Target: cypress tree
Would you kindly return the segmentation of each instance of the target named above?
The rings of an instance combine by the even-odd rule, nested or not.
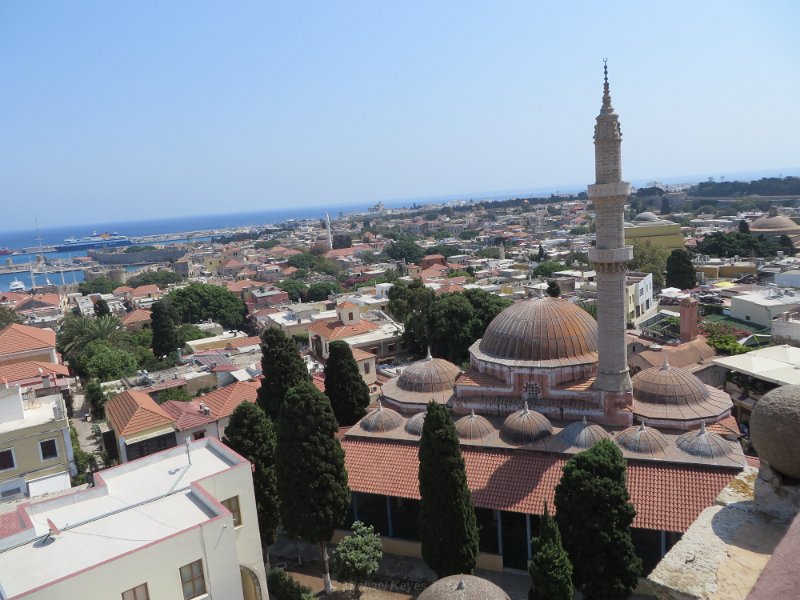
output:
[[[559,285],[556,280],[549,280],[547,286],[546,293],[551,297],[558,298],[561,294],[561,290]]]
[[[349,344],[343,341],[334,341],[329,344],[329,355],[325,369],[325,393],[328,397],[339,426],[352,425],[365,415],[370,399],[369,389],[362,377]]]
[[[111,315],[111,311],[106,300],[100,299],[94,303],[93,309],[96,317],[109,316]]]
[[[545,508],[540,524],[539,537],[531,539],[532,547],[532,558],[529,564],[529,571],[531,578],[532,586],[529,592],[529,600],[573,600],[572,567],[567,554],[562,545],[560,533],[556,522],[549,513],[546,503]]]
[[[421,499],[419,513],[419,529],[423,559],[439,578],[455,574],[471,573],[475,565],[478,550],[479,536],[474,509],[466,478],[465,467],[456,431],[445,407],[432,401],[428,405],[419,447],[419,484]]]
[[[694,288],[696,281],[696,272],[690,256],[686,250],[682,249],[673,249],[666,262],[666,285],[669,287],[674,287],[682,290]]]
[[[283,331],[275,328],[267,328],[262,335],[262,372],[264,377],[258,391],[257,402],[271,419],[277,420],[281,406],[289,389],[305,382],[310,382],[308,371],[295,343],[285,335]]]
[[[556,519],[574,569],[573,582],[586,600],[620,600],[626,598],[636,588],[642,567],[640,558],[635,553],[630,530],[636,511],[630,502],[626,486],[626,463],[619,448],[609,439],[599,441],[591,448],[570,458],[564,466],[562,477],[555,491]]]
[[[253,482],[259,528],[262,544],[265,548],[274,542],[279,520],[279,504],[277,490],[277,481],[275,461],[276,439],[273,423],[258,405],[245,402],[236,407],[224,432],[223,443],[251,462],[253,466]]]
[[[336,437],[337,423],[328,399],[308,381],[288,390],[279,414],[277,453],[277,479],[282,521],[288,535],[299,538],[307,542],[319,544],[324,570],[325,591],[328,595],[332,591],[326,543],[332,538],[335,529],[342,524],[349,510],[350,496],[344,462],[344,453]]]
[[[153,352],[156,357],[166,356],[176,351],[178,344],[177,333],[175,323],[173,319],[172,311],[166,302],[162,300],[153,304],[151,310],[152,346]]]

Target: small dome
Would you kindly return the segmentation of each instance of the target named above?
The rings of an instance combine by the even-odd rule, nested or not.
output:
[[[602,439],[610,439],[611,435],[600,425],[587,421],[585,417],[580,421],[572,422],[563,429],[559,435],[562,442],[569,446],[585,449],[591,447],[598,441]]]
[[[453,575],[438,580],[425,589],[419,596],[417,600],[510,600],[509,595],[496,585],[484,579],[471,575]]]
[[[665,358],[663,366],[646,369],[636,374],[632,379],[634,402],[633,413],[643,421],[695,421],[705,419],[716,421],[725,416],[732,408],[732,403],[728,395],[715,390],[713,394],[702,381],[691,373],[683,369],[672,367]]]
[[[786,385],[775,389],[764,395],[756,404],[750,420],[750,431],[752,442],[760,457],[773,469],[788,477],[800,479],[800,385]]]
[[[646,427],[643,422],[640,426],[629,427],[621,432],[616,436],[616,442],[622,447],[631,452],[638,454],[654,456],[663,456],[669,446],[669,442],[666,437],[654,428]]]
[[[446,404],[452,396],[456,379],[461,372],[457,366],[446,360],[432,357],[429,352],[427,358],[413,363],[406,368],[399,376],[384,383],[381,390],[384,397],[395,404],[402,405],[425,405],[432,400],[440,404]]]
[[[463,439],[470,440],[476,440],[481,441],[487,436],[494,432],[494,428],[488,420],[481,416],[475,414],[473,410],[469,415],[465,416],[456,421],[455,426],[458,436]]]
[[[645,211],[635,216],[634,221],[637,222],[651,222],[658,221],[661,219],[651,211]]]
[[[731,445],[719,435],[706,430],[705,422],[702,422],[700,429],[690,431],[682,435],[676,440],[676,444],[679,449],[693,456],[715,459],[730,458],[731,450]]]
[[[539,366],[557,366],[596,362],[598,354],[597,323],[589,313],[570,301],[561,298],[544,297],[519,301],[503,310],[488,326],[482,339],[470,349],[477,359],[522,362],[539,362]]]
[[[405,426],[405,431],[412,435],[421,436],[422,430],[424,424],[424,420],[426,415],[426,411],[422,411],[415,414],[408,419]]]
[[[370,432],[382,433],[396,429],[402,422],[402,417],[395,411],[389,408],[384,408],[378,400],[378,407],[364,417],[360,420],[360,425],[363,430]]]
[[[539,412],[529,409],[527,401],[522,409],[511,414],[506,418],[501,428],[500,433],[501,437],[508,442],[514,444],[531,444],[552,434],[552,427],[548,419]]]

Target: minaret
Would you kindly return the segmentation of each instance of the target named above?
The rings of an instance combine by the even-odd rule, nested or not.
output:
[[[333,242],[331,224],[328,212],[326,210],[326,219],[327,235],[329,251],[333,249]]]
[[[604,90],[601,109],[596,121],[594,136],[596,183],[588,186],[588,196],[595,206],[596,216],[596,245],[590,249],[589,258],[596,272],[598,313],[599,363],[594,388],[604,392],[622,394],[630,393],[632,389],[627,361],[626,344],[625,290],[627,263],[633,256],[632,246],[625,246],[624,233],[624,206],[630,192],[630,184],[621,180],[621,133],[618,116],[612,107],[606,67],[604,63]],[[624,405],[630,402],[624,400],[618,404]]]

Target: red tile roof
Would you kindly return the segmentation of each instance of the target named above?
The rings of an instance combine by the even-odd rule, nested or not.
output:
[[[34,350],[55,348],[56,338],[55,332],[49,329],[41,329],[19,324],[12,324],[1,330],[0,331],[0,355]]]
[[[4,538],[22,531],[27,528],[20,515],[23,514],[18,510],[0,513],[0,539]]]
[[[261,344],[261,338],[257,336],[250,337],[243,337],[235,338],[231,340],[227,343],[226,348],[230,348],[233,349],[257,345]]]
[[[37,378],[43,375],[55,374],[56,376],[69,377],[69,370],[67,366],[47,362],[33,361],[26,361],[24,362],[14,363],[0,366],[0,381],[6,380],[10,384],[16,381]]]
[[[352,353],[354,358],[356,362],[362,362],[362,361],[376,358],[375,354],[370,352],[365,351],[358,348],[352,348]]]
[[[182,431],[210,423],[214,422],[218,419],[212,415],[205,415],[200,411],[200,399],[194,399],[190,401],[182,401],[174,400],[165,402],[162,407],[172,418],[178,430]]]
[[[637,461],[628,461],[628,489],[637,513],[633,527],[678,532],[686,531],[703,509],[713,504],[716,497],[738,471],[719,467]],[[557,454],[523,450],[513,451],[473,448],[462,448],[469,485],[475,506],[520,513],[541,514],[545,501],[553,507],[554,493],[567,457]],[[350,486],[352,491],[414,499],[419,499],[418,478],[418,445],[410,442],[345,438],[342,442]]]
[[[362,320],[353,325],[344,325],[340,320],[328,322],[318,322],[309,327],[308,331],[312,334],[316,334],[325,339],[330,340],[336,340],[354,336],[378,329],[378,326],[371,322]]]
[[[146,393],[138,391],[127,390],[108,400],[105,409],[112,426],[118,436],[128,436],[161,426],[168,426],[173,424],[173,418]]]
[[[358,307],[357,305],[347,300],[345,300],[345,301],[338,305],[337,304],[337,309],[357,309]]]
[[[157,285],[153,284],[149,284],[147,285],[143,285],[136,288],[131,292],[132,297],[136,298],[140,298],[160,294],[160,289]]]
[[[317,373],[312,376],[312,383],[320,392],[325,393],[326,389],[325,388],[325,378],[324,373]]]
[[[151,311],[138,308],[127,314],[120,320],[123,325],[129,325],[147,322],[151,321]]]
[[[260,382],[237,382],[221,388],[220,388],[201,397],[201,399],[210,409],[212,414],[217,418],[222,418],[230,415],[240,403],[246,402],[255,403],[257,398],[257,393],[260,386]]]

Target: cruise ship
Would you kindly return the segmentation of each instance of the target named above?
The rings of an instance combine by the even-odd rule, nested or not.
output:
[[[70,237],[65,239],[63,243],[55,246],[55,250],[59,252],[65,252],[77,250],[107,248],[132,245],[132,243],[128,237],[115,232],[98,234],[96,232],[89,236],[81,238]]]

